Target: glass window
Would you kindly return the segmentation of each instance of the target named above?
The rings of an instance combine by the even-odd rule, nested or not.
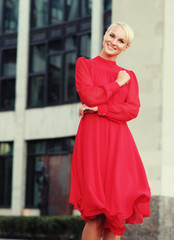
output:
[[[90,19],[92,4],[92,0],[49,0],[51,1],[38,0],[40,1],[32,0],[31,18],[33,18],[33,11],[39,9],[46,3],[48,7],[47,16],[48,21],[46,26],[42,26],[43,28],[39,30],[31,29],[31,38],[30,57],[29,78],[28,107],[37,107],[55,105],[79,101],[79,97],[75,88],[75,80],[74,76],[75,72],[75,63],[80,54],[90,59],[90,53],[91,37],[90,33],[91,29],[91,17]],[[66,21],[70,21],[67,25]],[[39,27],[39,24],[34,26]],[[60,24],[55,24],[56,23],[62,23]],[[43,13],[40,9],[39,11]],[[44,78],[44,80],[40,80]],[[41,100],[43,96],[43,100]]]
[[[31,53],[32,55],[32,60],[31,64],[32,72],[41,72],[41,71],[45,72],[46,68],[46,49],[45,45],[41,44],[43,45],[39,45],[32,47]]]
[[[112,6],[112,0],[104,0],[104,9],[107,10],[111,10]]]
[[[37,207],[38,205],[38,190],[37,177],[36,172],[38,164],[38,163],[42,161],[42,160],[41,156],[30,156],[30,157],[27,162],[27,174],[26,191],[26,206],[29,207]]]
[[[3,2],[5,3],[5,8],[4,15],[5,15],[4,22],[4,32],[7,33],[13,32],[17,32],[18,22],[18,0],[7,0]],[[2,0],[1,1],[2,3]]]
[[[61,23],[63,21],[64,17],[64,0],[52,0],[51,3],[51,21],[52,25],[54,23]]]
[[[1,0],[0,3],[0,13],[4,12],[3,11],[3,1]],[[2,18],[0,16],[0,34],[2,31]]]
[[[39,187],[38,178],[38,169],[39,163],[43,163],[45,165],[46,169],[45,173],[48,177],[49,190],[48,195],[48,215],[67,214],[71,214],[71,207],[68,201],[69,197],[70,185],[70,175],[71,161],[72,153],[74,145],[74,137],[69,137],[65,138],[62,138],[46,140],[38,141],[29,141],[27,146],[28,146],[27,172],[26,185],[26,207],[34,208],[32,207],[38,208]],[[39,148],[42,151],[38,151]]]
[[[16,49],[11,49],[3,51],[3,57],[2,55],[3,63],[2,61],[3,67],[3,76],[15,76],[16,74]]]
[[[80,38],[80,56],[83,56],[87,58],[90,58],[91,44],[91,34],[85,34],[87,35],[82,35]]]
[[[44,83],[45,77],[43,76],[35,76],[37,77],[32,77],[30,80],[30,89],[29,104],[31,107],[36,106],[42,106],[44,103]]]
[[[60,90],[61,72],[62,64],[61,60],[61,56],[52,56],[51,58],[50,56],[49,67],[49,71],[48,82],[47,91],[48,103],[51,104],[58,103],[60,98]]]
[[[64,90],[64,101],[67,102],[72,102],[76,100],[76,96],[75,79],[75,69],[76,59],[76,55],[73,51],[73,53],[70,53],[66,54],[65,59],[65,73]]]
[[[67,0],[66,5],[66,20],[70,21],[73,20],[77,19],[78,17],[78,8],[79,4],[77,0]]]
[[[45,141],[34,141],[36,142],[31,141],[30,143],[29,141],[28,148],[28,153],[31,154],[41,154],[45,153],[46,149]]]
[[[13,144],[11,143],[0,143],[0,207],[5,208],[10,208],[11,204],[12,182],[12,160],[13,148]]]
[[[11,143],[0,143],[0,153],[1,157],[3,155],[12,155],[13,153],[13,144]]]
[[[43,27],[48,25],[48,16],[49,4],[49,0],[33,0],[32,17],[32,27],[37,28]]]
[[[76,48],[76,37],[74,36],[72,37],[66,38],[65,43],[65,50],[67,51],[71,50],[75,50]]]
[[[92,4],[92,0],[81,0],[81,17],[84,17],[92,15],[91,14]]]
[[[63,50],[62,45],[62,41],[63,40],[59,39],[55,41],[51,41],[49,44],[49,53],[52,54],[56,53]]]
[[[10,109],[14,109],[15,99],[15,80],[13,79],[9,80],[3,80],[1,83],[1,95],[0,93],[1,99],[1,109],[3,110]]]
[[[61,24],[67,21],[73,21],[78,19],[87,17],[91,16],[92,2],[92,0],[32,0],[31,15],[31,23],[32,21],[31,27],[34,28],[42,28],[51,25]]]

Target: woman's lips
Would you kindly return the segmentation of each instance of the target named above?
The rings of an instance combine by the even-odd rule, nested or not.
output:
[[[107,44],[108,48],[111,50],[118,50],[116,48],[109,44]]]

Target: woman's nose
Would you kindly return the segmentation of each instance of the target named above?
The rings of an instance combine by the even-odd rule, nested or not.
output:
[[[117,39],[113,39],[112,42],[113,45],[116,45],[117,43]]]

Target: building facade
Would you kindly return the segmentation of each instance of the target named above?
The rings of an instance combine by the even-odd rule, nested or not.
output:
[[[43,162],[46,167],[46,173],[48,177],[49,192],[48,197],[48,215],[67,214],[72,214],[72,208],[68,202],[70,182],[70,175],[71,159],[75,137],[79,120],[77,112],[79,104],[79,98],[75,89],[74,78],[76,58],[83,55],[88,58],[97,51],[92,42],[99,41],[98,46],[101,50],[101,37],[106,26],[110,24],[111,20],[111,1],[98,1],[92,2],[91,0],[75,1],[64,0],[56,1],[43,0],[39,1],[33,0],[8,0],[1,3],[0,10],[2,14],[1,25],[1,48],[0,99],[0,193],[0,215],[38,215],[39,192],[38,175],[39,162]],[[94,16],[96,11],[99,16]]]
[[[172,103],[172,88],[173,84],[172,63],[172,44],[173,34],[170,30],[174,20],[173,16],[174,4],[167,0],[146,1],[142,4],[135,0],[59,0],[2,0],[0,4],[1,17],[0,22],[0,165],[0,215],[39,215],[38,204],[39,200],[38,187],[38,168],[40,161],[45,164],[48,177],[49,192],[48,197],[48,215],[67,214],[72,214],[72,208],[68,202],[70,182],[70,175],[71,159],[75,137],[79,121],[78,112],[79,98],[75,90],[74,80],[75,64],[78,57],[83,56],[88,58],[97,56],[101,50],[103,33],[111,22],[124,21],[129,23],[135,31],[135,40],[131,48],[118,58],[118,64],[135,71],[140,87],[141,110],[138,118],[129,124],[136,141],[146,169],[153,195],[161,195],[174,197],[174,191],[170,183],[174,177],[174,150],[173,146],[174,134],[172,124],[174,120],[174,107]]]

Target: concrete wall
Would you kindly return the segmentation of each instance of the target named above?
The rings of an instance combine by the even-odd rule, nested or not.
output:
[[[137,0],[113,0],[113,7],[112,22],[116,22],[120,21],[127,22],[133,29],[135,33],[135,39],[130,49],[121,56],[118,59],[117,63],[127,68],[134,70],[138,78],[140,90],[141,108],[138,118],[129,124],[139,149],[144,164],[147,171],[148,176],[153,195],[161,195],[161,172],[162,150],[162,109],[163,105],[162,100],[163,63],[163,53],[164,31],[164,5],[163,0],[154,1],[148,0],[141,2]]]
[[[165,36],[164,40],[163,63],[163,80],[162,84],[163,94],[162,101],[163,101],[162,124],[162,148],[163,152],[162,163],[162,195],[167,196],[174,196],[174,188],[172,183],[174,182],[174,103],[173,99],[174,93],[174,77],[173,73],[174,65],[174,33],[173,29],[174,23],[174,14],[173,16],[174,8],[174,2],[169,0],[165,0],[164,15],[164,36]]]

